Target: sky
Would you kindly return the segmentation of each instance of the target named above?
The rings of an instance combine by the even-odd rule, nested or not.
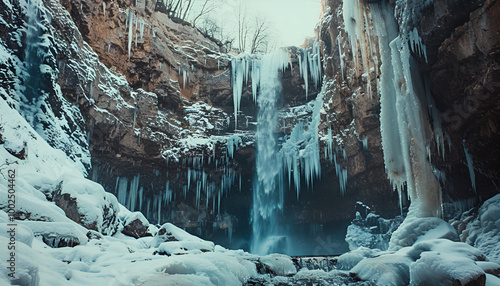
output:
[[[246,8],[248,18],[252,19],[253,17],[261,15],[268,19],[272,37],[278,47],[295,45],[298,46],[302,44],[306,38],[314,36],[314,28],[319,21],[321,10],[321,0],[242,0]],[[215,16],[224,27],[223,28],[237,36],[237,0],[229,0],[215,12]]]

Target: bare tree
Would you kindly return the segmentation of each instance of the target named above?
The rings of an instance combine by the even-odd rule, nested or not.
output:
[[[238,48],[240,52],[245,52],[247,40],[249,29],[250,31],[247,19],[247,12],[243,0],[238,1]]]
[[[214,19],[208,18],[204,18],[201,24],[200,25],[199,30],[205,35],[209,37],[216,38],[220,35],[221,28]]]
[[[206,36],[214,41],[226,51],[231,50],[235,38],[230,36],[229,34],[224,31],[223,27],[218,24],[214,19],[210,18],[204,18],[200,25],[199,30]]]
[[[192,22],[192,26],[196,27],[196,21],[205,16],[217,8],[218,8],[221,2],[222,1],[214,0],[204,0],[203,4],[201,6],[200,10],[199,10],[197,15],[193,18]]]
[[[254,25],[252,31],[251,44],[250,53],[252,54],[258,52],[266,52],[268,44],[268,39],[269,35],[268,31],[269,27],[269,23],[267,19],[261,15],[254,18]]]

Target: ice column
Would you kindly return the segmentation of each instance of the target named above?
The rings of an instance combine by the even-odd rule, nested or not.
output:
[[[475,176],[472,158],[469,153],[467,148],[466,147],[466,143],[464,138],[463,143],[464,151],[466,158],[467,163],[470,176],[470,178],[473,190],[476,192],[476,189]]]
[[[406,185],[409,197],[415,207],[411,208],[412,215],[417,217],[434,216],[441,216],[441,200],[439,183],[432,170],[428,157],[428,147],[431,131],[426,110],[422,108],[422,103],[426,101],[425,88],[416,68],[408,42],[397,36],[397,27],[390,6],[385,2],[371,5],[373,20],[375,31],[379,37],[379,48],[382,60],[381,75],[379,85],[381,89],[380,93],[381,99],[381,131],[385,165],[388,177],[401,194],[402,187]]]

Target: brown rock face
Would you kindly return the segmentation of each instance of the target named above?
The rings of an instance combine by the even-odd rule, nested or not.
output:
[[[445,188],[449,196],[454,199],[464,199],[474,196],[472,189],[465,150],[469,153],[472,160],[472,166],[475,177],[476,190],[479,200],[486,199],[499,192],[500,170],[498,163],[500,152],[497,146],[500,139],[500,133],[498,126],[500,119],[499,113],[500,73],[500,1],[485,1],[481,8],[471,12],[463,25],[457,26],[449,38],[443,41],[437,52],[438,56],[436,62],[427,73],[429,77],[430,84],[436,103],[442,115],[442,123],[449,137],[450,150],[445,154],[444,159],[436,153],[434,164],[446,173],[447,182]]]

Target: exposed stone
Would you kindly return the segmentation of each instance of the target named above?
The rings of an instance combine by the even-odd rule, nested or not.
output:
[[[123,226],[125,227],[124,228],[122,232],[123,234],[131,236],[137,238],[149,236],[151,236],[151,234],[147,232],[148,230],[148,226],[144,225],[144,224],[140,219],[136,219]]]

